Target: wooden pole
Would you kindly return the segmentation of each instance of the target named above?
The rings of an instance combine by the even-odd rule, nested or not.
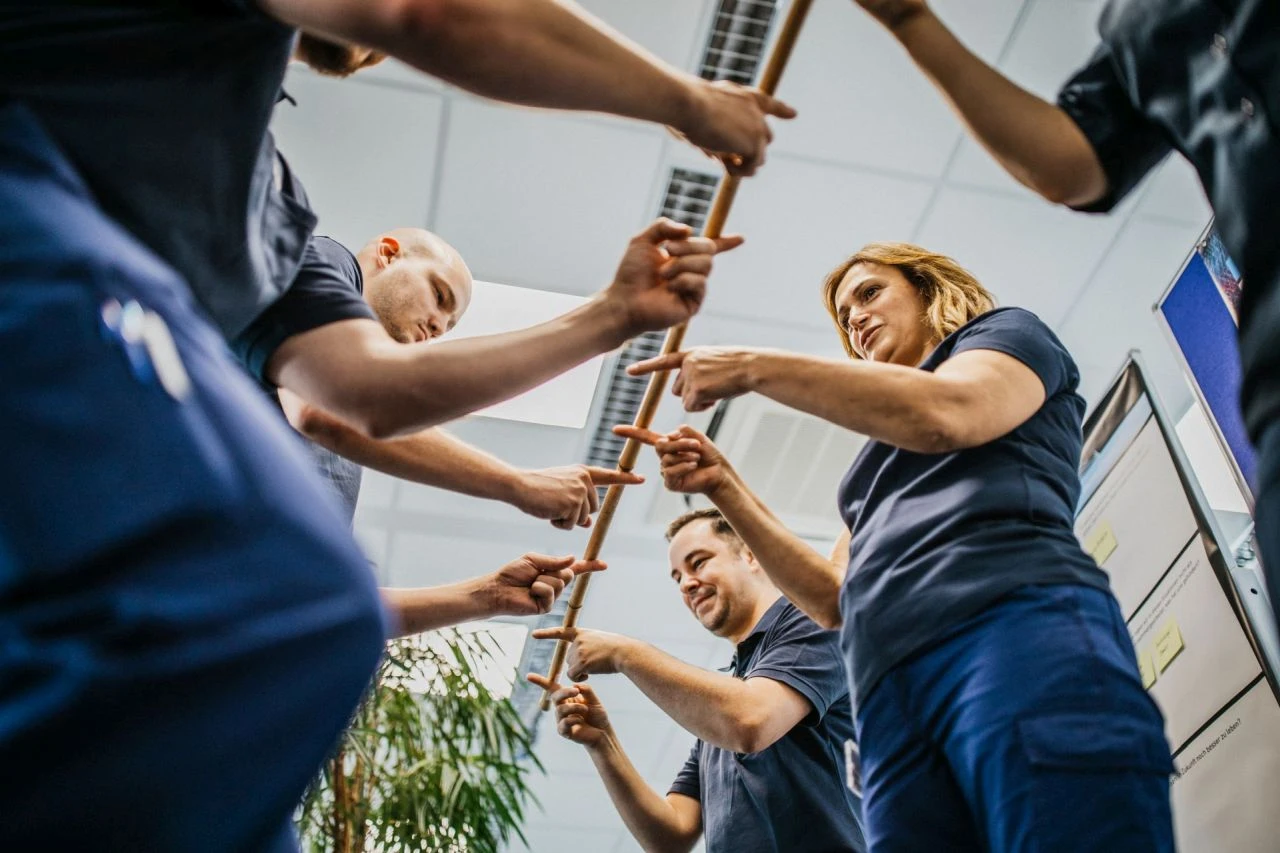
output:
[[[793,0],[767,60],[758,85],[759,90],[774,95],[813,0]],[[726,175],[719,185],[703,231],[704,237],[717,238],[721,235],[740,182],[738,177]],[[625,486],[614,485],[609,487],[595,522],[583,559],[590,560],[598,558]],[[662,371],[652,375],[633,425],[646,430],[650,427],[667,384],[669,371]],[[567,628],[576,626],[589,586],[591,574],[578,576],[573,586],[562,625]],[[636,464],[642,445],[634,439],[628,439],[617,464],[618,471],[631,472]],[[680,351],[688,324],[679,324],[667,332],[661,352],[665,355]],[[563,666],[569,643],[561,639],[556,646],[547,676],[549,682],[556,683]],[[545,711],[550,707],[550,695],[545,690],[539,706]]]

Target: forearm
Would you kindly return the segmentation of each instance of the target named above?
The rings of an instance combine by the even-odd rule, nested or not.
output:
[[[610,731],[604,741],[588,750],[594,764],[616,809],[636,841],[647,851],[670,853],[688,851],[696,841],[699,827],[684,825],[674,807],[646,783],[622,748],[615,733]]]
[[[933,453],[952,449],[951,411],[961,409],[964,403],[955,384],[942,379],[932,372],[904,366],[853,360],[836,360],[783,352],[753,353],[748,369],[749,388],[782,404],[883,442],[914,452]]]
[[[520,394],[595,356],[619,346],[626,339],[625,322],[618,307],[598,297],[570,313],[530,328],[508,333],[438,343],[406,345],[391,340],[369,320],[351,320],[330,324],[287,339],[268,362],[268,379],[333,414],[372,438],[386,438],[435,426]]]
[[[619,655],[617,669],[680,726],[708,743],[737,752],[749,752],[756,718],[765,712],[750,701],[750,692],[742,680],[689,665],[645,643],[633,640]]]
[[[785,527],[777,518],[752,492],[735,472],[731,472],[729,480],[708,496],[741,538],[770,579],[789,601],[820,625],[830,628],[840,626],[839,594],[845,573]]]
[[[335,418],[325,418],[323,422],[303,431],[308,438],[335,453],[368,468],[402,479],[480,498],[509,501],[513,498],[520,475],[519,471],[501,460],[457,439],[440,429],[433,429],[400,438],[380,440],[370,438]]]
[[[392,616],[393,624],[392,637],[406,636],[494,616],[494,608],[481,591],[481,585],[476,581],[470,580],[444,586],[420,588],[382,588],[381,593],[385,604]]]
[[[1092,148],[1078,127],[1060,108],[1021,88],[970,52],[931,11],[927,9],[896,23],[890,28],[915,62],[941,92],[977,141],[1017,180],[1053,202],[1082,206],[1105,194],[1108,181]]]
[[[696,78],[671,68],[575,6],[551,0],[408,0],[391,5],[389,16],[354,14],[345,21],[335,21],[332,35],[387,52],[432,75],[468,91],[490,98],[531,106],[599,111],[681,127],[690,112]]]

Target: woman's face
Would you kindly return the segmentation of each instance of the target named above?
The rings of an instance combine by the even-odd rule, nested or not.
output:
[[[847,333],[854,352],[864,360],[915,367],[919,365],[938,343],[926,320],[924,299],[916,287],[911,284],[899,269],[873,262],[863,262],[852,266],[837,288],[834,300],[841,326]]]

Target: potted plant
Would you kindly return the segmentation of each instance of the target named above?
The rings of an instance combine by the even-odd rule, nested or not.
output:
[[[491,636],[485,631],[446,631],[392,642],[368,694],[333,757],[327,762],[300,805],[296,821],[304,849],[355,853],[359,851],[434,851],[498,853],[514,834],[524,841],[520,826],[532,795],[525,779],[531,768],[543,769],[531,751],[531,736],[508,699],[496,697],[483,678],[498,652]]]

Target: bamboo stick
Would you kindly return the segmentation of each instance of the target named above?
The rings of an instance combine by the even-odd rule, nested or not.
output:
[[[766,62],[758,86],[761,91],[773,96],[813,0],[793,0]],[[620,484],[609,487],[595,522],[583,559],[590,560],[598,558],[625,487]],[[719,185],[703,231],[704,236],[715,238],[721,236],[741,179],[727,174]],[[652,375],[634,422],[634,426],[645,429],[650,427],[667,384],[669,371],[662,371]],[[567,628],[575,627],[589,587],[591,574],[578,576],[573,586],[562,625]],[[642,445],[634,439],[628,439],[617,464],[618,471],[631,472],[636,464]],[[661,352],[663,356],[680,350],[688,324],[679,324],[668,331]],[[563,667],[569,643],[563,640],[558,640],[547,676],[550,682],[555,683]],[[545,690],[539,706],[545,711],[550,708],[550,696]]]

